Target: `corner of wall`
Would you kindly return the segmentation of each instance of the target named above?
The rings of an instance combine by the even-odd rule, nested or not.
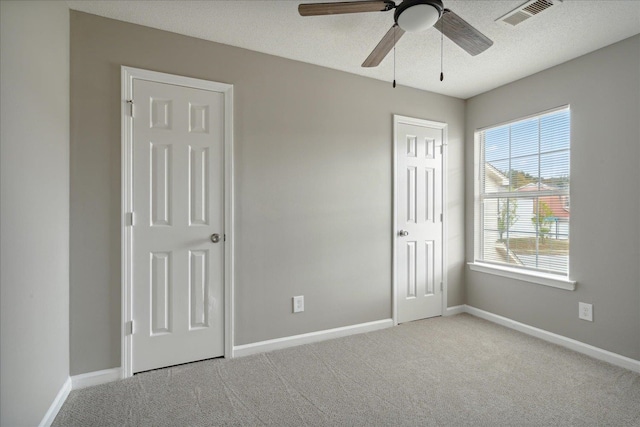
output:
[[[1,357],[1,425],[50,425],[71,389],[69,374],[69,207],[70,46],[69,9],[65,1],[39,1],[19,2],[1,1],[0,65],[1,97],[0,117],[1,207],[0,226],[2,231],[1,252]]]

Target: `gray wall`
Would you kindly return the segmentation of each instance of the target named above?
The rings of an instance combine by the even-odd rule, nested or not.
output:
[[[570,104],[572,117],[571,192],[571,234],[570,277],[579,282],[575,291],[565,291],[471,271],[466,273],[467,304],[632,358],[640,359],[640,190],[640,36],[636,36],[595,52],[468,100],[466,122],[466,164],[468,172],[473,170],[473,133],[475,129],[532,114],[565,104]],[[473,174],[467,174],[466,182],[467,260],[473,261]],[[594,323],[578,320],[578,301],[594,304]]]
[[[120,65],[124,65],[235,84],[236,283],[236,345],[377,320],[391,318],[392,113],[446,122],[449,126],[449,161],[447,194],[449,213],[449,306],[463,304],[464,218],[463,142],[464,101],[404,87],[392,89],[391,84],[302,63],[73,11],[71,15],[71,345],[71,373],[76,374],[120,366]],[[305,313],[291,314],[291,296],[305,295]]]
[[[38,425],[69,375],[69,11],[65,2],[4,2],[0,3],[0,88],[1,96],[0,117],[0,193],[1,213],[0,224],[1,244],[0,253],[1,315],[0,344],[0,424],[4,426]]]

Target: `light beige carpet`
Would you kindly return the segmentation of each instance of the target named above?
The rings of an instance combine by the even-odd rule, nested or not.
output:
[[[468,315],[463,315],[419,321],[384,330],[232,360],[217,359],[144,373],[125,380],[71,392],[53,426],[213,426],[217,425],[338,426],[640,426],[640,375],[599,361]]]

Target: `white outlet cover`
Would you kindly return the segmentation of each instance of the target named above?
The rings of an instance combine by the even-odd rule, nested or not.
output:
[[[587,303],[579,302],[579,318],[583,320],[592,321],[593,321],[593,305]]]
[[[294,296],[293,299],[293,311],[294,313],[303,312],[304,310],[304,296]]]

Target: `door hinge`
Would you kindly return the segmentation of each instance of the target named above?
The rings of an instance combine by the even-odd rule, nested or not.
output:
[[[443,222],[443,213],[441,213],[440,216],[440,222]]]
[[[440,291],[443,292],[443,282],[440,282]]]
[[[134,330],[133,327],[133,320],[126,322],[125,327],[125,334],[128,335],[132,335]]]
[[[133,117],[133,100],[128,100],[126,101],[127,107],[127,115],[131,117]]]
[[[226,241],[226,234],[223,234],[223,241],[227,242]]]
[[[133,212],[130,212],[126,213],[126,225],[129,226],[133,226],[134,224],[134,214]]]
[[[443,150],[444,144],[440,145],[440,154],[443,154]]]

